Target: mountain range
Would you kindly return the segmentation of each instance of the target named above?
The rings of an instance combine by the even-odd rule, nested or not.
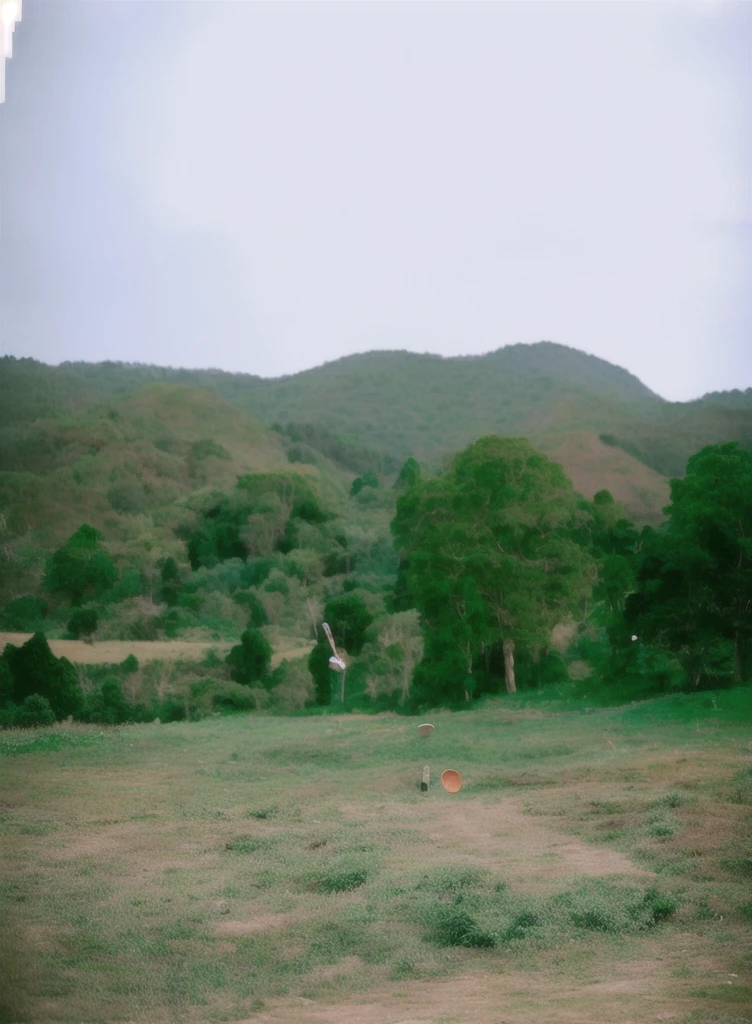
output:
[[[588,497],[606,487],[637,522],[658,522],[667,501],[669,478],[682,475],[688,457],[704,445],[733,440],[752,447],[752,390],[715,393],[685,404],[665,401],[629,372],[606,361],[562,345],[544,342],[506,347],[486,355],[449,358],[394,350],[353,355],[287,377],[269,379],[217,370],[190,370],[118,363],[65,363],[54,368],[30,359],[0,358],[0,507],[10,531],[40,529],[49,544],[78,526],[84,513],[101,524],[166,507],[205,487],[226,488],[239,473],[286,469],[319,477],[328,487],[342,490],[356,472],[371,468],[388,477],[410,455],[432,470],[476,437],[492,433],[525,437],[564,466],[578,490]]]

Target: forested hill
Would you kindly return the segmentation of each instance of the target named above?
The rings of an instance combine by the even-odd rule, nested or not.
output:
[[[3,359],[0,363],[0,426],[13,433],[40,417],[76,416],[99,403],[113,401],[156,382],[178,383],[212,391],[264,423],[290,425],[308,440],[316,436],[347,446],[380,451],[392,465],[411,455],[433,467],[478,436],[491,433],[525,437],[562,463],[576,485],[585,495],[608,487],[637,520],[657,520],[666,501],[668,477],[682,475],[688,456],[705,445],[730,440],[752,445],[752,392],[716,393],[690,403],[670,403],[655,395],[632,374],[601,359],[556,343],[510,346],[483,356],[446,358],[387,350],[351,356],[277,380],[213,370],[187,370],[117,363],[67,363],[55,369],[29,360]]]

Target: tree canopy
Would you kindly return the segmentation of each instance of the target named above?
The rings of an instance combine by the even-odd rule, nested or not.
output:
[[[116,583],[118,574],[112,559],[104,547],[102,533],[85,523],[53,554],[44,583],[48,591],[69,601],[74,606],[82,603],[85,598],[92,596],[98,597]]]
[[[402,586],[422,615],[426,650],[415,679],[418,699],[459,704],[488,683],[488,676],[499,675],[497,666],[503,651],[507,689],[515,688],[512,657],[517,647],[536,659],[546,646],[552,625],[586,598],[597,578],[596,562],[579,536],[592,514],[558,464],[537,453],[526,440],[491,436],[479,439],[454,459],[447,472],[438,478],[417,483],[399,499],[392,529],[403,559]]]
[[[725,679],[740,681],[752,670],[752,454],[734,443],[708,446],[689,459],[685,478],[671,481],[671,503],[665,510],[668,520],[664,528],[643,530],[641,559],[635,589],[626,601],[625,624],[642,641],[675,652],[694,685]]]
[[[65,658],[55,658],[43,633],[36,633],[20,648],[8,643],[0,660],[7,667],[0,671],[0,677],[3,681],[4,699],[18,704],[34,694],[47,699],[58,719],[77,714],[83,706],[84,698],[74,666]]]

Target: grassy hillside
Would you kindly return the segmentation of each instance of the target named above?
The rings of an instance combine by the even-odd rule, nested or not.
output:
[[[752,446],[752,398],[749,391],[710,395],[691,403],[666,403],[627,371],[574,349],[544,342],[507,347],[483,356],[454,358],[386,351],[350,356],[305,372],[273,380],[215,370],[197,371],[113,363],[69,363],[57,368],[7,357],[0,360],[0,508],[12,533],[37,529],[44,544],[56,543],[87,517],[95,525],[123,531],[123,518],[166,508],[200,489],[230,487],[238,474],[286,468],[321,479],[340,492],[353,473],[373,471],[383,478],[411,454],[433,468],[479,435],[494,433],[522,436],[561,462],[579,490],[588,497],[601,488],[610,489],[637,522],[657,522],[668,497],[668,477],[682,474],[688,457],[704,445],[733,439]]]
[[[291,470],[281,436],[213,393],[172,384],[154,384],[109,404],[92,406],[75,417],[39,419],[25,426],[1,430],[3,471],[0,475],[0,500],[8,528],[15,533],[31,528],[40,532],[44,540],[53,544],[65,539],[83,520],[111,533],[123,517],[151,513],[204,488],[228,489],[240,474]],[[316,466],[300,465],[295,470],[307,476],[321,476]]]
[[[480,434],[495,432],[524,436],[532,441],[559,432],[588,431],[664,476],[681,475],[689,455],[706,444],[733,440],[752,445],[752,390],[710,394],[692,403],[668,403],[653,393],[631,374],[601,359],[562,345],[545,342],[532,345],[515,345],[481,356],[451,358],[386,351],[353,355],[295,375],[272,380],[218,371],[187,371],[141,366],[65,364],[64,373],[79,377],[86,388],[109,396],[157,379],[188,382],[215,391],[265,422],[313,423],[355,443],[376,447],[400,461],[410,455],[436,465],[447,452],[458,450]],[[649,519],[659,496],[656,491],[641,513]],[[644,489],[635,468],[634,491]],[[632,511],[640,514],[639,501]]]
[[[512,346],[481,357],[450,358],[399,352],[376,352],[350,356],[292,376],[271,380],[204,371],[191,371],[197,385],[214,389],[264,422],[317,422],[356,442],[374,445],[402,459],[411,454],[420,459],[437,463],[446,452],[456,451],[480,433],[492,431],[530,436],[548,429],[556,429],[601,429],[627,419],[633,406],[641,410],[663,402],[629,373],[604,361],[563,346],[545,343],[533,346]],[[67,364],[66,372],[79,374],[87,385],[111,394],[120,377],[111,363],[95,366]],[[158,371],[149,367],[123,367],[121,380],[149,380],[154,372],[171,374],[170,379],[183,379],[187,371]]]
[[[578,491],[590,499],[599,490],[606,489],[623,505],[632,519],[639,522],[656,523],[662,519],[662,511],[669,501],[669,482],[667,478],[621,449],[607,445],[594,433],[586,431],[570,431],[538,436],[535,441],[536,447],[562,465]]]

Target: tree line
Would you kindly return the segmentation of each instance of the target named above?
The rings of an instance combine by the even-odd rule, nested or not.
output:
[[[638,530],[621,514],[610,493],[601,490],[590,503],[577,494],[561,467],[533,449],[526,440],[492,436],[479,439],[458,455],[441,476],[415,481],[399,499],[392,530],[401,558],[395,594],[396,607],[419,609],[425,652],[413,675],[411,705],[462,706],[477,696],[502,688],[514,693],[521,675],[528,686],[565,675],[550,640],[553,627],[569,617],[580,624],[577,648],[585,654],[600,683],[615,693],[651,693],[673,688],[725,686],[749,680],[752,673],[752,454],[734,443],[706,447],[689,459],[685,477],[671,481],[671,499],[663,526]]]
[[[579,659],[590,671],[581,688],[618,700],[674,690],[739,685],[752,677],[752,453],[733,443],[706,447],[690,458],[683,478],[671,481],[671,500],[662,526],[636,529],[606,490],[589,501],[577,493],[562,468],[522,439],[488,435],[453,457],[441,474],[429,475],[412,457],[403,465],[391,492],[393,552],[379,550],[365,539],[358,548],[304,480],[283,473],[240,477],[234,492],[209,499],[178,529],[190,570],[170,556],[158,560],[150,590],[160,614],[142,615],[129,626],[133,639],[156,639],[157,628],[169,636],[200,615],[212,587],[222,585],[241,622],[238,644],[205,671],[240,688],[216,695],[221,707],[250,707],[240,692],[273,693],[288,676],[287,662],[272,671],[268,607],[294,603],[296,618],[306,609],[315,646],[301,671],[309,673],[310,701],[322,707],[341,701],[340,681],[329,667],[329,646],[318,625],[327,620],[348,659],[346,707],[415,711],[438,706],[465,707],[484,695],[570,681],[569,663]],[[10,602],[3,611],[3,627],[38,630],[24,648],[7,647],[0,659],[0,703],[3,724],[42,724],[51,717],[117,722],[183,714],[176,708],[128,707],[116,678],[85,695],[72,665],[52,655],[42,631],[47,599],[69,606],[68,635],[86,639],[96,633],[99,613],[111,601],[140,601],[144,584],[131,569],[119,572],[100,532],[84,524],[50,557],[41,588],[46,597],[27,595]],[[358,502],[381,485],[367,472],[353,482],[349,501]],[[575,634],[567,652],[553,645],[553,628],[569,621]],[[375,576],[353,574],[355,561],[379,568]]]

